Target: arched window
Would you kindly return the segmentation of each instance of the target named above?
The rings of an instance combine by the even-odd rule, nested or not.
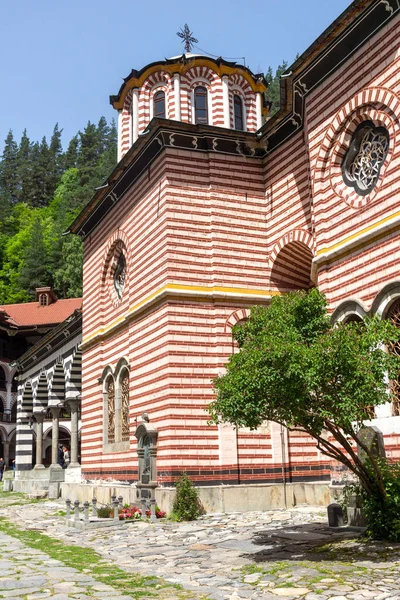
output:
[[[207,94],[207,89],[203,86],[197,86],[194,91],[194,103],[195,119],[195,123],[207,124],[208,122]]]
[[[121,409],[121,423],[122,427],[121,436],[121,441],[129,441],[129,381],[129,372],[125,369],[122,374],[120,381],[120,387]]]
[[[115,442],[115,388],[114,381],[111,375],[106,382],[107,411],[107,441],[111,444]]]
[[[153,116],[159,118],[166,118],[165,92],[163,91],[159,91],[154,94],[153,99]]]
[[[234,126],[236,130],[244,131],[243,107],[243,103],[241,98],[238,94],[234,94],[233,98],[234,118]]]

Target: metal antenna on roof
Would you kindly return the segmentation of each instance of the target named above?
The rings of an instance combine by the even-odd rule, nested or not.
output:
[[[177,36],[181,38],[182,38],[182,43],[186,44],[185,45],[185,53],[190,53],[193,45],[194,44],[199,43],[197,39],[193,37],[193,33],[191,32],[187,23],[186,23],[183,28],[182,28],[177,32]]]

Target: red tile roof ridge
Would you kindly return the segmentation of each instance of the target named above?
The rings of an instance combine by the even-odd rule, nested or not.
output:
[[[9,318],[5,320],[10,324],[14,324],[19,327],[49,325],[54,325],[60,323],[70,316],[74,311],[82,308],[82,298],[70,298],[66,299],[59,299],[46,306],[42,306],[37,302],[32,302],[15,304],[1,305],[0,312],[5,312]]]

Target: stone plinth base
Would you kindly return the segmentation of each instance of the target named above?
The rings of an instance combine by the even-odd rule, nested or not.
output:
[[[81,467],[78,463],[78,465],[74,465],[70,464],[65,471],[65,482],[72,483],[81,483]]]
[[[50,469],[32,469],[28,471],[17,471],[16,478],[13,483],[13,491],[31,494],[39,490],[39,491],[48,490],[50,481]]]
[[[3,474],[3,491],[5,492],[9,492],[13,491],[14,481],[14,472],[15,471],[11,470],[9,471],[5,471]]]
[[[113,518],[100,520],[101,519],[89,519],[89,521],[81,520],[78,521],[73,518],[66,518],[66,525],[69,527],[73,527],[80,530],[94,529],[112,527],[121,527],[125,525],[124,521],[117,520],[111,519]]]
[[[325,507],[332,501],[329,483],[295,483],[286,485],[286,507],[284,486],[280,484],[259,484],[216,486],[204,486],[198,488],[201,502],[206,513],[260,511],[287,508],[299,505],[321,506]],[[99,504],[110,504],[112,496],[123,496],[123,503],[138,505],[136,486],[120,485],[110,483],[98,484],[78,484],[63,482],[61,486],[61,498],[77,499],[81,502],[90,501],[96,496]],[[175,495],[175,488],[164,488],[158,487],[155,491],[157,505],[168,513],[172,512],[172,506]]]

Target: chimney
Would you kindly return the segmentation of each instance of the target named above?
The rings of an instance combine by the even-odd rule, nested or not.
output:
[[[39,304],[39,306],[48,306],[53,303],[57,301],[57,298],[52,288],[50,286],[44,287],[36,288],[35,292],[36,300]]]

